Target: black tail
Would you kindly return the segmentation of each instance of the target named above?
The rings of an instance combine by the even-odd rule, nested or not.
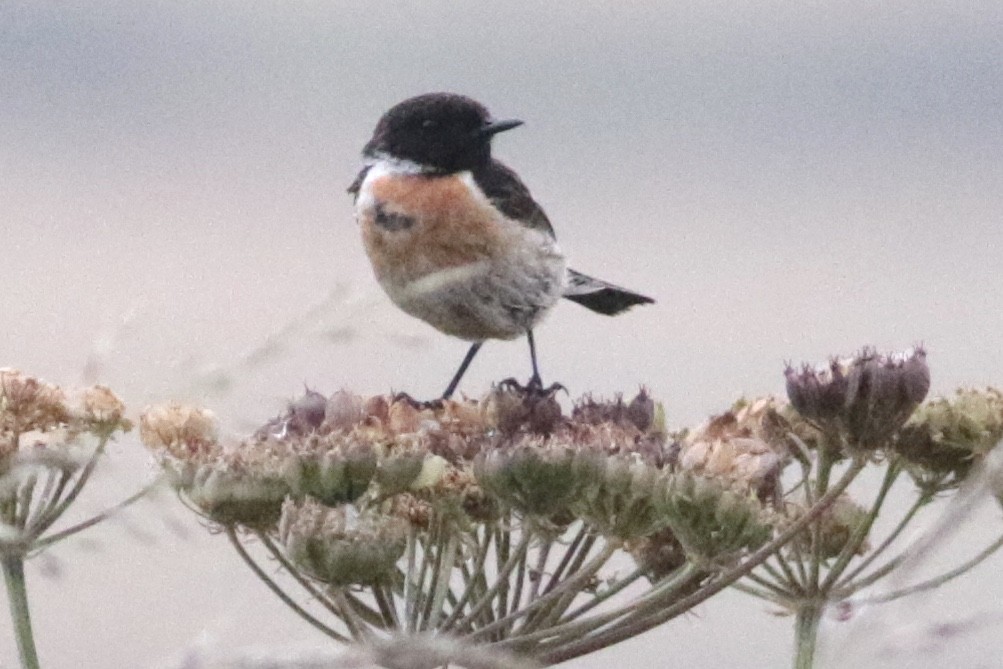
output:
[[[563,293],[564,297],[593,311],[606,315],[616,315],[635,305],[655,303],[653,299],[588,276],[568,268],[567,275],[567,284]]]

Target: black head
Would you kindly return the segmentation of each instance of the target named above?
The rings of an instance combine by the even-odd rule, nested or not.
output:
[[[479,103],[465,96],[445,93],[430,93],[407,99],[388,110],[379,121],[372,138],[366,145],[363,152],[366,157],[388,156],[413,162],[433,171],[452,172],[473,169],[490,160],[490,141],[495,134],[521,125],[521,120],[492,121],[487,109]]]

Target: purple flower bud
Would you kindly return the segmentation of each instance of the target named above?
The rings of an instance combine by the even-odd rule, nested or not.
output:
[[[805,417],[828,429],[843,431],[854,445],[865,448],[877,448],[883,445],[905,422],[929,391],[930,377],[924,349],[916,348],[899,354],[881,355],[871,349],[865,349],[851,359],[832,359],[826,367],[816,368],[804,366],[799,370],[789,366],[785,372],[788,396],[793,406]]]

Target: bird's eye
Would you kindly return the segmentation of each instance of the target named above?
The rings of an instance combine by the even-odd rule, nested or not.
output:
[[[436,128],[438,124],[435,120],[431,119],[426,119],[421,124],[422,128],[427,130]]]

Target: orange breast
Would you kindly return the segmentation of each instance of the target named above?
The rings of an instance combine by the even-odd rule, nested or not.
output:
[[[382,281],[401,284],[443,269],[460,266],[497,256],[505,252],[506,242],[498,212],[485,200],[474,197],[462,179],[456,175],[433,177],[417,175],[385,174],[366,184],[371,205],[358,212],[365,246],[378,278]],[[405,229],[388,230],[376,224],[376,204],[389,214],[406,216],[414,222]]]

